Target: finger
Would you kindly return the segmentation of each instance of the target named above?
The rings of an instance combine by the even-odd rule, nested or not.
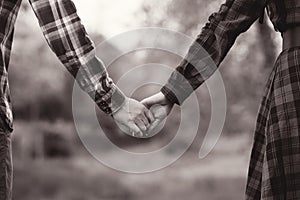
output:
[[[149,121],[145,114],[145,112],[142,112],[142,113],[135,117],[135,119],[139,119],[140,120],[144,123],[146,127],[150,125]]]
[[[152,106],[156,104],[162,104],[166,103],[165,101],[166,99],[164,94],[160,92],[158,93],[153,95],[147,98],[146,98],[140,102],[143,103],[145,106],[146,104],[146,107],[150,108]]]
[[[145,116],[147,117],[149,123],[152,123],[155,119],[152,112],[151,111],[147,109],[145,112]]]
[[[140,116],[136,119],[138,119],[145,125],[146,129],[150,126],[150,124],[147,118],[142,116]],[[143,131],[144,131],[144,130],[143,129]]]
[[[142,120],[146,127],[150,126],[150,121],[149,123],[150,119],[147,118],[149,117],[147,117],[145,112],[141,114],[137,117],[137,118]]]
[[[152,100],[150,99],[152,98],[148,98],[144,99],[141,101],[142,105],[143,103],[145,107],[149,109],[152,105],[153,106],[154,103],[156,103]]]
[[[140,130],[145,131],[147,130],[147,128],[144,122],[139,118],[138,118],[134,120],[135,123]]]
[[[141,136],[139,137],[143,136],[143,134],[139,127],[134,123],[129,123],[128,126],[131,132],[131,135],[134,137],[136,137]]]
[[[151,125],[150,125],[149,129],[148,129],[150,133],[163,121],[160,119],[155,119]]]

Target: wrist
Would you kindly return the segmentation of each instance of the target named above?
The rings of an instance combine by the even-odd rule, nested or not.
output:
[[[128,97],[124,95],[124,97],[123,102],[119,105],[117,109],[113,110],[115,111],[110,114],[112,118],[113,117],[114,119],[114,116],[121,112],[123,112],[121,111],[125,109],[124,108],[128,105],[129,99]]]
[[[165,86],[161,88],[160,93],[162,93],[166,100],[167,101],[172,104],[176,104],[180,105],[180,104],[177,97],[176,97],[175,93],[172,93],[174,92],[167,87]]]
[[[168,104],[172,105],[175,103],[173,102],[169,99],[168,100],[167,96],[161,91],[158,93],[160,98],[160,102],[163,104]]]

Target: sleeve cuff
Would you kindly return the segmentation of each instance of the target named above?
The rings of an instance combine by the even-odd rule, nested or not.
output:
[[[179,102],[176,96],[168,87],[164,86],[163,86],[160,91],[164,94],[167,100],[172,103],[175,104],[179,105]]]
[[[81,80],[81,84],[93,99],[99,108],[106,114],[110,115],[116,112],[121,108],[125,101],[126,97],[118,87],[114,84],[112,80],[108,75],[105,67],[101,60],[95,57],[84,66],[83,71],[84,76],[82,76]]]
[[[179,85],[171,84],[169,80],[169,82],[161,88],[161,92],[164,94],[168,101],[170,101],[170,102],[178,105],[182,105],[184,101],[188,98],[193,91],[194,91],[190,85],[187,87],[182,87]]]
[[[107,97],[105,98],[101,98],[101,100],[100,101],[96,101],[97,106],[105,113],[109,115],[111,115],[115,113],[119,110],[120,110],[123,105],[124,105],[126,98],[126,97],[122,92],[117,86],[113,85],[109,92],[105,95]]]
[[[114,85],[114,92],[110,100],[111,106],[110,105],[111,111],[112,112],[108,114],[113,114],[120,110],[124,104],[126,99],[126,97],[123,93],[118,87]]]

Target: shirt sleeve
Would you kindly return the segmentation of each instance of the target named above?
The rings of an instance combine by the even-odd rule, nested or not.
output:
[[[120,108],[124,102],[125,98],[124,94],[118,89],[109,76],[103,63],[96,57],[94,44],[89,37],[83,25],[82,25],[75,6],[72,0],[29,0],[30,4],[33,9],[43,33],[50,47],[59,59],[76,80],[80,87],[82,89],[95,101],[99,108],[107,114],[112,114]]]
[[[189,49],[186,56],[171,75],[167,83],[162,87],[161,91],[170,102],[178,104],[182,104],[189,95],[211,76],[223,60],[239,35],[248,30],[253,23],[260,17],[264,10],[267,0],[226,0],[226,2],[220,6],[220,10],[209,17],[208,23],[203,27],[201,32]]]

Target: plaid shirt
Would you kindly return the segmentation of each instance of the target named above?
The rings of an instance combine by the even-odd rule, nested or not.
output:
[[[181,62],[169,79],[166,85],[161,90],[170,101],[174,103],[181,104],[188,96],[211,76],[215,70],[207,57],[208,55],[213,61],[215,66],[219,66],[222,61],[234,43],[237,37],[242,33],[248,30],[253,23],[264,13],[264,9],[267,8],[268,14],[276,30],[282,31],[288,27],[294,26],[300,24],[300,0],[227,0],[224,4],[221,5],[219,12],[213,13],[209,18],[209,22],[205,25],[200,34],[190,48],[185,59]],[[203,48],[207,51],[209,55],[203,53]],[[283,5],[276,3],[276,1],[281,2]]]
[[[81,21],[77,14],[75,6],[71,0],[29,0],[44,35],[50,47],[70,73],[75,77],[78,84],[94,100],[101,110],[108,114],[116,112],[121,106],[124,101],[125,97],[122,92],[118,89],[108,75],[105,68],[102,63],[95,55],[95,49],[92,41],[88,36],[84,27],[81,23]],[[8,69],[13,38],[15,21],[21,4],[21,0],[0,0],[0,48],[1,52],[0,67],[0,119],[1,129],[12,131],[12,111],[9,91],[8,78]]]
[[[239,35],[249,29],[249,28],[262,14],[266,5],[267,0],[227,0],[226,3],[222,4],[219,12],[213,13],[209,18],[209,22],[205,25],[200,34],[190,48],[185,59],[183,60],[172,74],[167,83],[161,90],[170,101],[179,104],[181,104],[188,96],[211,76],[215,70],[213,65],[219,66]],[[203,48],[207,52],[214,63],[206,62],[207,55],[203,52]]]
[[[300,1],[298,0],[269,0],[267,7],[267,10],[270,18],[273,24],[274,24],[275,30],[281,31],[281,32],[286,30],[287,28],[300,25],[300,14],[299,16],[300,10]]]
[[[264,200],[283,199],[300,199],[300,184],[299,180],[300,168],[300,153],[299,126],[300,122],[299,113],[299,79],[300,47],[285,50],[280,56],[269,78],[259,111],[257,119],[254,141],[251,156],[249,168],[245,199],[249,200],[266,199]],[[266,5],[270,17],[276,30],[282,31],[288,27],[300,24],[300,0],[279,0],[284,2],[286,10],[284,10],[275,3],[276,0],[228,0],[221,7],[219,12],[213,14],[209,17],[209,21],[202,30],[201,34],[197,38],[190,48],[186,57],[172,74],[167,83],[161,90],[169,101],[180,104],[197,88],[209,78],[220,64],[239,35],[247,30],[262,14]],[[204,53],[203,48],[208,52]]]

